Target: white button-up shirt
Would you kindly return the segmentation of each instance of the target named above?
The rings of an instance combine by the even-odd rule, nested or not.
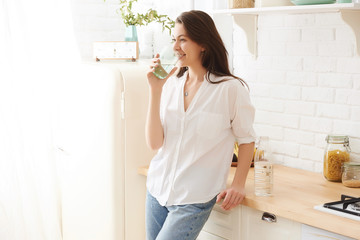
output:
[[[217,84],[211,84],[205,78],[185,113],[184,108],[184,86],[188,73],[186,72],[181,78],[173,77],[169,78],[163,87],[160,106],[160,116],[164,131],[164,140],[163,145],[151,161],[148,173],[147,184],[148,191],[164,206],[198,203],[203,203],[209,201],[225,188],[228,174],[231,164],[235,139],[239,144],[255,142],[255,135],[253,125],[255,110],[251,103],[248,91],[236,78]],[[210,75],[210,80],[217,81],[225,78]]]

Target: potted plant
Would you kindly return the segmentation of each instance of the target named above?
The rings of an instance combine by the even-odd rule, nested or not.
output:
[[[139,0],[119,0],[120,7],[117,11],[121,16],[126,26],[125,41],[137,41],[137,37],[136,26],[145,26],[152,22],[161,23],[163,32],[166,28],[169,32],[171,35],[171,29],[175,26],[175,22],[166,15],[160,14],[154,9],[149,9],[145,14],[139,13],[133,13],[133,4]]]

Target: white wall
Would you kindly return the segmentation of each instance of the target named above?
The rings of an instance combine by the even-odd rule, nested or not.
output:
[[[82,59],[88,60],[92,59],[92,43],[95,41],[123,41],[125,36],[125,25],[122,21],[120,15],[115,11],[119,8],[118,0],[87,0],[72,0],[73,19],[74,23],[74,29]],[[160,51],[164,45],[170,43],[171,37],[167,31],[162,32],[161,25],[156,23],[152,23],[147,26],[138,27],[138,34],[140,49],[140,57],[145,58],[151,58],[153,54]],[[192,5],[192,0],[177,1],[159,0],[138,0],[138,3],[134,5],[134,9],[140,13],[145,13],[150,7],[156,10],[161,14],[165,14],[174,19],[182,12],[191,9]]]
[[[234,72],[239,76],[244,78],[250,86],[252,99],[257,110],[255,125],[258,135],[268,135],[277,161],[285,165],[315,171],[321,171],[326,135],[330,133],[349,134],[353,151],[360,157],[360,57],[355,54],[355,39],[351,30],[341,19],[339,13],[322,13],[318,14],[271,15],[259,16],[258,45],[258,55],[256,59],[251,56],[246,48],[246,40],[241,29],[235,26],[233,34],[233,49],[230,53],[233,57]],[[115,11],[117,7],[118,0],[107,0],[105,4],[102,0],[73,0],[75,30],[83,59],[91,59],[92,51],[91,45],[93,41],[116,41],[124,39],[125,26]],[[183,11],[189,10],[193,7],[209,11],[217,5],[205,0],[188,1],[146,0],[140,0],[144,7],[153,7],[161,13],[167,14],[174,19]],[[170,39],[167,33],[161,33],[160,26],[156,24],[140,29],[139,41],[146,42],[146,49],[141,51],[141,56],[147,58],[161,49]]]
[[[321,171],[326,135],[330,133],[346,134],[350,136],[350,145],[355,153],[360,154],[360,57],[356,55],[355,46],[355,38],[351,30],[342,20],[338,13],[320,13],[322,14],[266,15],[259,16],[258,28],[258,55],[257,60],[250,56],[246,48],[246,42],[243,31],[236,26],[234,33],[234,65],[235,73],[244,78],[250,84],[252,100],[257,110],[256,115],[256,128],[258,135],[270,135],[272,145],[276,160],[288,166],[315,171]]]
[[[73,13],[74,29],[78,44],[81,56],[84,59],[92,59],[92,42],[97,41],[115,41],[124,39],[125,25],[120,20],[116,13],[117,4],[117,0],[107,0],[104,4],[104,0],[73,0],[72,3]]]

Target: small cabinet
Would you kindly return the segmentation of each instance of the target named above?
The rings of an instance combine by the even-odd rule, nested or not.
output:
[[[209,218],[197,240],[257,240],[261,239],[272,240],[301,240],[301,224],[297,222],[267,213],[245,206],[239,206],[230,211],[224,211],[216,204]],[[272,220],[276,217],[276,221]]]
[[[297,222],[284,218],[267,213],[248,207],[242,205],[241,218],[241,240],[257,240],[261,239],[272,240],[301,240],[301,224]]]
[[[241,224],[240,221],[241,211],[241,207],[239,206],[229,211],[222,210],[220,206],[216,204],[213,209],[208,220],[199,236],[197,240],[210,240],[214,239],[219,240],[240,240],[240,228]]]
[[[302,240],[321,240],[325,239],[338,240],[355,240],[357,239],[347,237],[345,236],[334,233],[321,229],[313,227],[308,225],[302,224],[301,239]]]
[[[201,232],[198,237],[197,240],[227,240],[223,238],[216,235],[211,234],[205,231],[201,231]]]

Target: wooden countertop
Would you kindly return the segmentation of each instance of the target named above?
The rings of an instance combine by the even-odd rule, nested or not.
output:
[[[353,220],[316,210],[313,207],[317,205],[340,200],[341,193],[351,196],[360,197],[360,188],[348,188],[339,183],[330,182],[324,179],[322,174],[312,172],[283,166],[281,165],[274,165],[274,192],[273,196],[267,197],[259,197],[254,194],[254,169],[250,168],[246,185],[246,190],[247,194],[242,204],[249,207],[263,211],[269,212],[282,217],[323,229],[360,240],[360,221]],[[235,168],[231,167],[227,184],[230,185],[234,176]],[[138,173],[147,176],[147,167],[142,167],[138,169]]]

